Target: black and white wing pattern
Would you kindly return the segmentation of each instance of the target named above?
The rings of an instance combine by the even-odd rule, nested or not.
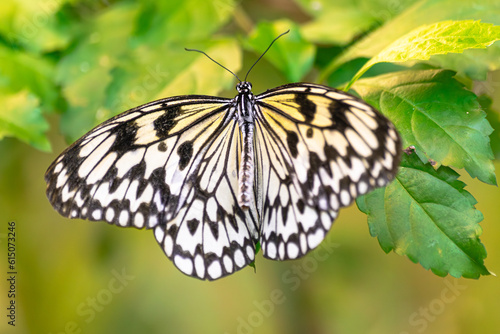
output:
[[[97,221],[102,220],[120,226],[153,229],[156,239],[166,254],[183,273],[202,279],[216,279],[230,274],[244,267],[254,260],[260,220],[255,205],[244,211],[237,204],[238,172],[241,149],[241,135],[234,115],[235,109],[230,99],[202,96],[182,96],[152,102],[125,112],[105,122],[89,132],[64,151],[46,171],[47,195],[54,208],[63,216]]]
[[[99,125],[73,144],[55,160],[46,173],[47,195],[54,208],[63,216],[97,221],[101,220],[120,226],[153,229],[155,237],[165,253],[184,274],[201,279],[213,280],[229,275],[254,261],[256,244],[260,242],[265,257],[276,260],[297,259],[318,246],[325,237],[341,207],[349,205],[357,196],[388,183],[396,174],[401,152],[401,140],[392,123],[363,101],[343,92],[324,86],[303,83],[280,86],[257,96],[252,95],[250,82],[240,82],[237,87],[239,94],[233,99],[204,96],[180,96],[152,102],[125,112]]]
[[[394,178],[399,165],[401,150],[401,140],[392,123],[365,102],[349,94],[321,85],[299,83],[278,87],[256,96],[256,160],[258,164],[256,179],[260,181],[259,187],[263,194],[263,201],[258,209],[262,217],[260,237],[264,257],[277,260],[296,259],[318,246],[325,237],[338,213],[339,208],[347,206],[358,196],[385,185]]]

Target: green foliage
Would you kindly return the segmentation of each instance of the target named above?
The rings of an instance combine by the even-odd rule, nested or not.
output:
[[[361,80],[356,86],[356,91],[367,101],[376,107],[392,120],[403,137],[405,148],[413,144],[425,163],[429,159],[444,165],[466,169],[472,177],[478,177],[481,181],[491,184],[496,184],[493,164],[491,160],[493,156],[489,143],[489,136],[493,131],[475,95],[453,78],[454,72],[441,70],[402,71],[379,76],[375,78]]]
[[[234,88],[234,77],[199,54],[185,52],[184,47],[200,49],[242,77],[248,69],[242,67],[242,45],[257,58],[277,35],[290,29],[269,51],[250,76],[251,80],[266,82],[273,73],[294,81],[328,82],[350,88],[392,119],[402,136],[405,146],[414,145],[416,154],[403,158],[401,170],[395,182],[358,200],[358,206],[367,214],[371,233],[378,238],[382,249],[404,255],[439,275],[474,277],[489,274],[483,263],[486,254],[479,240],[481,213],[474,208],[475,202],[451,167],[467,171],[471,176],[489,184],[496,184],[492,159],[500,154],[500,121],[490,101],[495,98],[490,88],[479,100],[472,91],[474,80],[486,80],[488,72],[500,68],[500,31],[500,3],[494,0],[476,1],[433,0],[403,1],[360,0],[356,1],[296,0],[297,4],[310,19],[285,19],[266,10],[266,21],[261,16],[253,17],[248,3],[231,0],[201,1],[113,1],[94,2],[85,0],[37,2],[6,0],[0,6],[0,99],[4,107],[0,112],[0,138],[7,136],[15,137],[41,150],[49,150],[47,113],[60,113],[60,130],[70,143],[100,122],[127,109],[158,98],[183,94],[217,95],[222,91]],[[257,68],[272,68],[265,78],[259,78]],[[437,163],[435,167],[425,163],[429,160]]]
[[[275,44],[266,54],[266,59],[283,72],[290,81],[295,82],[301,80],[312,68],[316,50],[315,46],[305,40],[300,34],[298,26],[289,21],[283,20],[271,23],[263,22],[257,25],[255,29],[248,39],[247,44],[258,53],[264,52],[267,48],[272,40],[285,31],[290,30],[286,38]]]
[[[458,174],[448,167],[442,166],[436,170],[429,164],[423,164],[415,154],[404,154],[396,180],[386,187],[372,192],[357,199],[359,209],[367,214],[371,235],[377,237],[382,248],[386,252],[393,250],[398,254],[406,256],[415,263],[420,262],[422,266],[440,276],[446,276],[448,273],[455,277],[477,278],[481,275],[490,274],[482,262],[487,253],[478,238],[482,231],[478,223],[484,218],[474,206],[476,202],[472,195],[463,189],[465,184],[458,180]]]
[[[0,91],[0,103],[2,107],[0,110],[0,139],[6,136],[14,136],[21,140],[34,146],[35,148],[46,151],[50,151],[50,143],[43,133],[48,129],[48,124],[41,115],[41,111],[39,105],[39,100],[34,96],[26,91],[22,91],[12,94],[7,94],[3,91]]]
[[[462,53],[465,49],[476,48],[485,48],[500,39],[500,26],[495,26],[470,20],[463,21],[446,21],[420,27],[414,30],[395,41],[369,60],[358,72],[348,84],[348,88],[371,67],[376,64],[382,62],[403,62],[411,60],[428,60],[432,55],[452,53]]]

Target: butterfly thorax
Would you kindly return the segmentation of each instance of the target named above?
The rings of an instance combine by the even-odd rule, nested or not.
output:
[[[255,107],[255,97],[251,91],[252,85],[248,82],[244,81],[239,83],[238,83],[236,87],[239,93],[236,98],[236,103],[238,122],[240,128],[242,139],[242,152],[240,161],[238,182],[239,184],[238,203],[242,209],[246,210],[252,205],[253,191],[254,169],[254,161],[253,138],[254,131]]]

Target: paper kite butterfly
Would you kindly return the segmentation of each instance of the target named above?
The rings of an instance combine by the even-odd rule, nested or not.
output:
[[[395,177],[402,152],[400,138],[392,123],[367,103],[345,92],[317,84],[303,83],[287,84],[254,96],[246,77],[236,85],[238,93],[234,99],[199,95],[177,96],[154,101],[124,112],[99,125],[67,148],[51,165],[46,172],[47,196],[54,208],[65,217],[103,221],[120,226],[152,229],[156,239],[165,253],[184,274],[201,279],[215,280],[238,271],[255,260],[256,245],[260,244],[264,257],[275,260],[298,259],[322,243],[341,207],[349,206],[356,197],[387,184]]]

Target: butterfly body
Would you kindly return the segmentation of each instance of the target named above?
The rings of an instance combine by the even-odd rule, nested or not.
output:
[[[240,207],[246,210],[250,207],[252,199],[254,172],[254,153],[253,146],[255,114],[255,97],[251,91],[251,83],[244,81],[237,84],[237,91],[239,93],[235,99],[237,108],[238,122],[242,136],[242,142],[243,144],[239,175],[239,188],[238,203]]]
[[[54,208],[65,217],[101,220],[120,226],[153,229],[157,241],[165,253],[184,274],[201,279],[214,280],[231,274],[255,260],[255,244],[260,243],[264,257],[276,260],[298,259],[316,247],[324,239],[341,207],[351,204],[354,198],[391,181],[396,174],[401,152],[401,140],[392,123],[372,107],[352,95],[322,85],[298,83],[276,87],[258,95],[253,95],[250,84],[244,81],[237,85],[238,95],[233,99],[197,95],[173,97],[152,102],[125,112],[99,125],[74,143],[55,160],[46,173],[47,195]]]

